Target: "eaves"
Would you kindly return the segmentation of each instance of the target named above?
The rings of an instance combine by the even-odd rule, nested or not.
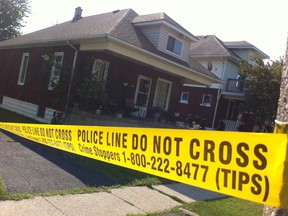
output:
[[[80,46],[80,51],[91,51],[104,50],[108,50],[131,59],[138,61],[174,75],[179,77],[183,77],[190,80],[207,85],[211,85],[213,83],[220,83],[221,81],[216,77],[205,74],[184,66],[166,58],[158,55],[133,44],[116,37],[112,35],[107,34],[106,37],[107,41],[101,42],[97,40],[91,40],[83,41]]]

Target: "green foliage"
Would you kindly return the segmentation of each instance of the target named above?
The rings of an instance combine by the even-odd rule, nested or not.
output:
[[[88,108],[92,109],[99,108],[100,104],[101,106],[104,98],[105,86],[105,82],[102,82],[98,81],[98,79],[95,74],[91,74],[91,77],[90,75],[84,78],[84,79],[77,93],[81,101],[81,105],[86,109]]]
[[[26,14],[30,13],[30,2],[27,0],[0,0],[0,41],[6,40],[15,37],[19,36],[21,32],[20,31],[21,27],[23,27],[23,19],[29,15]]]
[[[71,67],[60,63],[56,61],[57,56],[55,57],[52,53],[48,53],[43,55],[42,56],[42,64],[41,71],[40,71],[43,75],[47,77],[50,76],[49,79],[49,84],[51,88],[51,92],[53,92],[53,97],[52,101],[51,101],[54,107],[57,107],[57,109],[64,110],[65,102],[66,104],[67,92],[70,80],[71,72]],[[41,97],[43,97],[43,94],[46,93],[46,88],[42,95],[39,91],[38,94]],[[52,68],[53,70],[54,68],[53,73],[52,72]]]
[[[266,120],[274,120],[276,115],[280,90],[281,74],[283,65],[283,61],[282,59],[275,61],[265,63],[259,56],[254,56],[249,62],[241,60],[240,65],[240,69],[239,74],[245,77],[247,84],[245,89],[246,103],[247,104],[246,111],[254,113],[257,118],[262,122]]]

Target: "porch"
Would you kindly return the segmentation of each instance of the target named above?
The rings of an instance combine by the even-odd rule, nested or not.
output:
[[[244,94],[248,87],[248,84],[245,79],[228,79],[227,82],[225,91],[227,92],[234,93]]]
[[[180,127],[175,124],[175,121],[161,121],[152,118],[148,119],[139,118],[128,116],[111,115],[88,112],[75,109],[72,109],[68,116],[67,123],[67,124],[72,125],[84,125],[107,126],[129,127],[162,128],[178,128]]]

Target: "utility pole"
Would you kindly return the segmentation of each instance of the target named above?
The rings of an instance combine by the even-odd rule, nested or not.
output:
[[[278,107],[276,120],[281,123],[284,124],[284,128],[282,128],[282,130],[287,131],[288,127],[288,38],[287,36],[286,51],[282,73],[282,76],[280,88],[280,94],[278,103]],[[263,216],[288,216],[288,209],[276,208],[277,207],[268,206],[264,206],[263,211]],[[278,125],[274,126],[277,127],[277,126]],[[278,180],[281,181],[281,179]],[[285,201],[288,202],[288,200]]]

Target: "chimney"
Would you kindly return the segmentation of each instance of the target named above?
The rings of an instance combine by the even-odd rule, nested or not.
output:
[[[82,18],[82,11],[83,11],[81,7],[77,7],[76,9],[75,7],[75,12],[72,22],[74,22]]]

